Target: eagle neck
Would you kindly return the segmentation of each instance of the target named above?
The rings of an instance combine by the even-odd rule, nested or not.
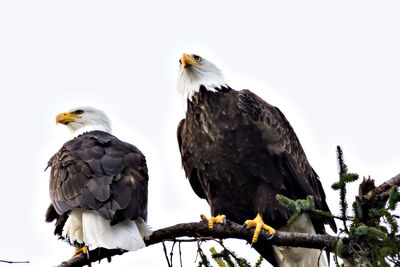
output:
[[[189,105],[201,103],[207,95],[212,94],[210,95],[226,92],[230,92],[228,91],[234,90],[232,88],[225,84],[225,85],[219,87],[215,87],[211,89],[203,85],[200,85],[198,90],[194,93],[192,97],[187,99],[187,107],[188,109]]]
[[[109,133],[111,133],[111,131],[110,127],[107,126],[109,125],[105,125],[100,123],[99,124],[89,125],[82,127],[72,132],[73,137],[76,137],[83,134],[87,132],[94,131],[101,131]]]

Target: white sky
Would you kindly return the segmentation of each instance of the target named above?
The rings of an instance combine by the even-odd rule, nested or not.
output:
[[[400,172],[399,104],[400,94],[400,1],[232,1],[33,1],[5,0],[0,2],[0,112],[1,116],[0,161],[1,172],[0,205],[2,212],[0,224],[0,259],[32,261],[30,266],[49,266],[58,264],[72,255],[73,248],[55,238],[52,233],[54,226],[44,222],[44,214],[49,203],[48,186],[48,172],[44,173],[47,161],[69,137],[68,129],[55,124],[55,114],[77,106],[90,105],[104,110],[112,120],[114,135],[137,146],[147,157],[150,176],[149,191],[149,222],[155,229],[183,222],[199,221],[199,213],[209,214],[208,206],[193,193],[182,172],[176,138],[176,127],[184,113],[175,89],[179,56],[184,52],[195,52],[213,62],[222,69],[230,86],[237,89],[248,88],[282,110],[293,126],[312,165],[322,179],[331,209],[338,212],[338,195],[329,188],[337,178],[335,146],[342,145],[350,171],[375,178],[378,184]],[[110,266],[166,266],[161,246],[155,246],[114,258]],[[193,266],[196,252],[193,246],[183,245],[184,266]],[[243,242],[234,242],[238,253],[246,257],[251,249]]]

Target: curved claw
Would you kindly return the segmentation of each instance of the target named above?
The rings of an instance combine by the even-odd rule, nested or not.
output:
[[[89,248],[86,246],[84,246],[80,248],[76,248],[75,252],[71,258],[73,258],[77,256],[78,254],[82,253],[86,255],[88,258],[89,256]]]
[[[242,231],[247,228],[247,224],[245,223],[244,223],[241,228],[241,232]]]
[[[263,229],[268,231],[270,235],[274,234],[276,230],[269,226],[264,223],[260,214],[258,212],[257,215],[255,219],[251,220],[248,220],[244,223],[247,225],[247,229],[251,228],[255,228],[253,237],[252,242],[252,243],[256,243],[260,234],[261,230]]]
[[[225,230],[227,226],[227,221],[225,216],[223,219],[224,230]]]
[[[215,217],[213,216],[209,217],[211,218],[209,220],[203,213],[201,216],[202,221],[207,222],[210,230],[214,230],[213,229],[215,223],[223,224],[225,229],[227,223],[226,222],[226,216],[224,215],[219,215]]]
[[[270,234],[270,235],[267,239],[267,240],[271,240],[273,237],[274,239],[275,233],[274,233]]]

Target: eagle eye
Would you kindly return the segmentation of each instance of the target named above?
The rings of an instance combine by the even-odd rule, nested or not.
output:
[[[193,55],[193,57],[197,62],[201,62],[201,57],[197,55]]]
[[[79,109],[79,110],[74,111],[73,113],[77,114],[78,115],[85,113],[84,112],[84,111]]]

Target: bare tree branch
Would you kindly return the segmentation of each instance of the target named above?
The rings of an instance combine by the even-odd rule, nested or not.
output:
[[[209,229],[207,223],[201,222],[185,223],[157,230],[153,233],[149,239],[145,241],[146,245],[148,246],[167,241],[177,241],[176,239],[184,236],[197,238],[206,237],[211,237],[220,239],[233,238],[242,239],[251,242],[254,233],[254,229],[246,229],[242,230],[242,226],[228,221],[226,227],[222,225],[216,224],[212,230]],[[296,246],[300,247],[324,249],[331,251],[334,243],[340,238],[328,235],[314,235],[302,233],[284,232],[277,231],[273,238],[269,240],[270,237],[268,232],[262,231],[257,242],[263,244],[272,244],[280,246]],[[89,252],[89,258],[82,254],[59,265],[61,267],[83,266],[95,261],[115,255],[120,255],[124,253],[124,251],[118,250],[107,250],[103,249],[99,252],[97,249]]]
[[[366,194],[369,199],[376,202],[382,202],[386,203],[389,197],[389,193],[391,189],[394,185],[400,186],[400,174],[399,174],[394,177],[389,180],[388,180],[379,186],[371,190]]]
[[[150,238],[144,242],[149,246],[166,241],[180,241],[176,239],[182,237],[205,238],[209,237],[221,239],[232,238],[245,240],[250,243],[255,229],[242,229],[241,225],[228,221],[226,227],[218,224],[214,226],[213,230],[208,229],[207,223],[202,222],[184,223],[154,231]],[[272,240],[267,232],[262,231],[257,242],[260,244],[271,244],[279,246],[288,246],[323,249],[331,252],[339,237],[328,235],[311,234],[277,231]],[[125,253],[127,251],[117,250],[96,249],[89,252],[89,257],[81,254],[67,261],[60,264],[59,267],[72,267],[83,266],[96,261]],[[400,185],[400,174],[377,187],[373,186],[368,191],[368,197],[370,201],[379,203],[387,200],[390,189],[394,185]]]

